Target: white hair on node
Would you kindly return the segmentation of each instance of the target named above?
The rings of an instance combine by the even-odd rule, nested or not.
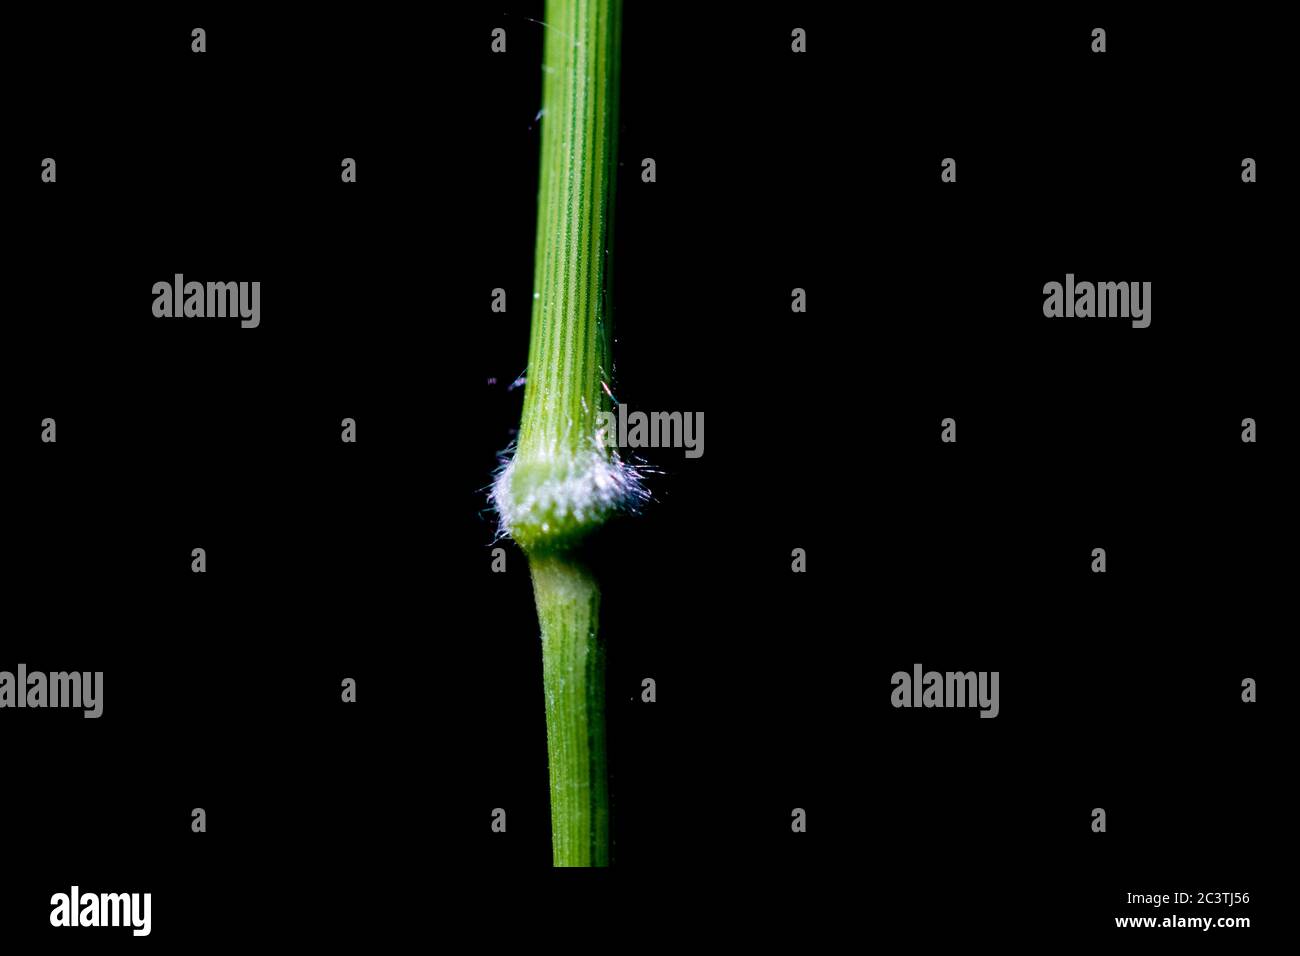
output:
[[[635,512],[649,499],[640,470],[620,458],[616,452],[593,440],[591,447],[574,453],[528,459],[526,477],[518,476],[519,457],[515,457],[504,463],[495,480],[489,497],[499,516],[498,538],[511,536],[525,548],[540,544],[560,546],[573,542],[617,512]]]

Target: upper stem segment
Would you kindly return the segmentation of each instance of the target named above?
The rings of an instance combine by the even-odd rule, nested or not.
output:
[[[635,496],[635,478],[620,462],[616,452],[605,445],[601,416],[610,409],[609,259],[616,164],[618,81],[621,0],[548,0],[546,8],[541,155],[533,311],[523,416],[515,456],[497,481],[493,495],[505,529],[528,551],[565,550]]]

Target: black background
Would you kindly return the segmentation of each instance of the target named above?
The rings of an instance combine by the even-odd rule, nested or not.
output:
[[[1280,405],[1289,358],[1283,295],[1280,28],[1257,10],[1144,22],[1100,7],[1056,14],[885,12],[805,5],[716,5],[677,12],[631,0],[625,18],[615,263],[616,395],[634,409],[705,413],[705,456],[645,449],[655,503],[592,544],[604,580],[615,865],[605,874],[551,871],[539,646],[524,556],[507,543],[507,574],[490,572],[494,527],[484,493],[519,416],[531,301],[543,12],[537,3],[420,15],[375,8],[269,17],[174,5],[164,14],[31,15],[10,23],[5,71],[12,109],[3,173],[8,255],[3,391],[9,501],[2,669],[105,671],[105,714],[4,710],[2,927],[44,945],[189,947],[262,939],[377,944],[468,929],[486,944],[604,930],[606,943],[1053,938],[1189,944],[1198,930],[1115,930],[1127,892],[1250,891],[1251,930],[1210,930],[1205,942],[1248,946],[1268,933],[1281,782],[1278,722],[1285,693],[1281,450],[1292,436]],[[891,708],[889,676],[916,663],[938,670],[1000,670],[1001,716]],[[1152,281],[1152,325],[1043,318],[1041,286],[1070,272],[1085,281]],[[152,318],[153,282],[261,280],[262,325]],[[152,891],[153,934],[49,928],[49,897],[75,882],[87,891]],[[1260,703],[1241,704],[1242,677],[1260,681]],[[1260,183],[1240,183],[1241,157],[1258,160]],[[1092,26],[1108,29],[1108,53],[1089,53]],[[39,182],[42,157],[58,159],[58,184]],[[342,156],[357,158],[358,183],[338,181]],[[58,444],[39,443],[43,417],[58,419]],[[340,418],[357,419],[358,443],[338,441]],[[958,444],[938,442],[945,416],[958,419]],[[790,313],[791,288],[807,289],[809,313]],[[958,183],[939,183],[943,157],[958,159]],[[1259,443],[1239,441],[1242,417],[1258,420]],[[191,548],[207,548],[208,573],[190,573]],[[790,54],[793,27],[808,30],[808,54]],[[808,550],[808,574],[789,572],[793,547]],[[192,27],[206,27],[208,53],[190,53]],[[1089,572],[1093,547],[1107,548],[1108,573]],[[358,703],[339,702],[342,678],[358,680]],[[495,26],[507,28],[508,54],[489,52]],[[791,808],[807,809],[808,833],[790,832]],[[492,808],[508,810],[507,834],[489,831]],[[195,806],[208,810],[208,833],[189,832]],[[1108,833],[1089,831],[1095,806],[1107,808]],[[642,678],[656,678],[658,702],[640,702]],[[658,182],[639,181],[644,156],[656,158]]]

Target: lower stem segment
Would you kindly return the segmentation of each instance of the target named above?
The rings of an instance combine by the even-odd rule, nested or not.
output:
[[[554,866],[607,866],[609,862],[609,811],[605,730],[604,651],[597,635],[599,588],[589,569],[566,553],[529,556],[535,597],[541,627],[550,783],[553,857]]]

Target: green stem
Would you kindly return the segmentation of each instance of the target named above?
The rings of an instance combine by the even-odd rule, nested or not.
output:
[[[618,77],[621,0],[549,0],[546,8],[541,155],[533,311],[523,415],[515,456],[496,483],[494,496],[504,527],[526,551],[566,551],[636,497],[635,477],[606,443],[603,417],[610,409],[609,259],[616,164]]]
[[[597,635],[600,588],[580,556],[581,542],[608,517],[645,499],[637,475],[605,441],[610,407],[609,267],[616,160],[621,0],[548,0],[546,7],[540,174],[533,312],[523,415],[515,455],[498,477],[491,493],[504,529],[528,554],[541,630],[551,798],[553,858],[555,866],[604,866],[609,864],[609,806],[606,762],[603,651]]]
[[[581,563],[568,557],[531,557],[530,563],[542,635],[551,803],[553,858],[554,866],[607,866],[609,862],[609,814],[605,736],[604,683],[604,651],[596,633],[600,591],[593,576]]]

